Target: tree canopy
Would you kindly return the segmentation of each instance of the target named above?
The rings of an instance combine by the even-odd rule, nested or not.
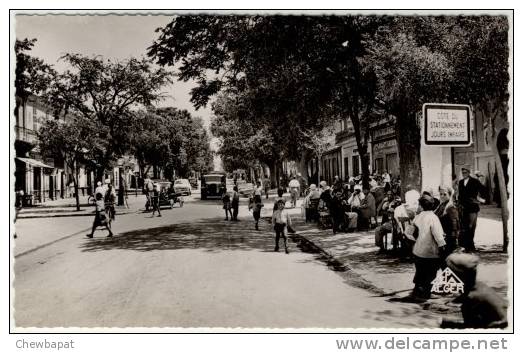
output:
[[[82,116],[93,121],[96,127],[89,135],[88,139],[100,141],[103,147],[96,151],[94,155],[98,173],[102,174],[104,169],[109,168],[116,157],[121,155],[128,149],[129,121],[132,109],[148,106],[162,99],[165,94],[160,91],[164,86],[172,82],[171,78],[172,74],[162,69],[154,68],[148,60],[132,58],[122,61],[105,60],[96,56],[90,57],[79,54],[65,54],[61,59],[66,61],[70,68],[55,76],[44,96],[47,102],[54,110],[56,116],[70,113]]]

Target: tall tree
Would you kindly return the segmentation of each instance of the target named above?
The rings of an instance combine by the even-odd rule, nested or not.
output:
[[[401,181],[403,185],[411,185],[419,190],[421,186],[420,135],[419,119],[423,103],[430,102],[443,102],[448,100],[448,83],[452,78],[452,68],[449,61],[445,55],[426,46],[418,44],[410,18],[396,17],[389,26],[371,39],[368,44],[368,53],[365,58],[367,65],[373,69],[378,79],[378,90],[377,99],[384,104],[384,108],[395,117],[396,131],[402,131],[396,135],[399,156]]]
[[[111,166],[116,157],[124,153],[130,147],[128,142],[130,111],[140,106],[145,107],[162,99],[164,95],[160,90],[166,85],[172,82],[172,74],[161,68],[157,69],[147,60],[132,58],[122,61],[105,60],[100,56],[90,57],[79,54],[66,54],[61,58],[71,67],[62,73],[57,75],[45,93],[45,97],[49,105],[54,108],[56,115],[71,113],[82,116],[94,122],[96,126],[89,134],[87,138],[91,138],[96,135],[98,139],[105,141],[106,145],[96,153],[95,159],[97,178],[102,178],[104,171]]]
[[[159,30],[160,36],[149,49],[149,54],[161,65],[173,65],[177,62],[181,63],[178,74],[179,80],[195,79],[199,85],[192,91],[192,102],[197,108],[205,105],[212,96],[223,90],[237,92],[247,92],[252,101],[251,109],[257,119],[268,120],[267,126],[277,126],[275,130],[287,133],[287,143],[278,144],[278,137],[275,142],[287,158],[295,157],[300,150],[298,126],[305,129],[324,126],[326,120],[332,122],[341,117],[349,116],[354,125],[358,148],[362,157],[363,173],[368,176],[367,126],[374,100],[373,84],[375,80],[372,71],[364,72],[360,60],[363,55],[365,34],[374,31],[384,19],[376,17],[341,16],[179,16],[164,28]],[[296,148],[284,150],[289,140],[297,140]]]
[[[489,137],[495,160],[496,172],[498,180],[501,202],[503,226],[503,251],[508,251],[509,240],[508,229],[508,220],[509,216],[507,183],[497,145],[498,134],[508,126],[508,104],[509,96],[508,85],[510,80],[509,63],[510,58],[508,33],[509,29],[508,19],[504,16],[478,16],[476,17],[459,17],[454,20],[457,25],[452,26],[448,36],[452,38],[446,48],[448,56],[452,62],[456,78],[453,82],[453,89],[458,99],[466,101],[487,117],[489,128],[491,132]]]
[[[39,147],[42,155],[53,158],[58,158],[63,160],[68,168],[72,171],[72,178],[76,202],[76,210],[80,210],[78,187],[79,170],[80,166],[84,161],[86,156],[93,147],[94,141],[85,138],[92,130],[96,128],[92,121],[81,116],[69,117],[66,121],[60,120],[46,120],[37,133],[39,143]]]
[[[19,106],[25,104],[28,98],[31,94],[38,95],[45,91],[56,73],[52,66],[44,62],[42,59],[29,55],[37,40],[38,39],[25,39],[21,40],[16,39],[15,46],[16,63],[15,72],[15,93],[17,97],[15,108],[15,117],[18,113]]]

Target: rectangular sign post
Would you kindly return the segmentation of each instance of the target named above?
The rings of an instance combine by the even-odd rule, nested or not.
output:
[[[472,117],[470,106],[466,105],[450,104],[426,103],[423,107],[424,135],[424,141],[425,145],[433,145],[443,147],[461,146],[462,147],[472,145],[471,133]]]

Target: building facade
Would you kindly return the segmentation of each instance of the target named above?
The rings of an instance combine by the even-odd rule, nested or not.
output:
[[[49,109],[35,96],[31,96],[24,102],[17,97],[19,105],[15,119],[15,191],[23,190],[26,197],[26,203],[37,203],[44,202],[49,199],[53,200],[57,198],[67,196],[67,177],[64,167],[63,161],[56,159],[44,159],[40,153],[38,146],[37,132],[44,121],[48,119],[56,119],[51,114]]]

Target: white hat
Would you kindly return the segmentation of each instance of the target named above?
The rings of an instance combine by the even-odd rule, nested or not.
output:
[[[111,182],[111,180],[110,179],[106,179],[105,182],[106,184],[110,184]]]
[[[97,183],[97,186],[101,186],[102,184],[99,180]]]

